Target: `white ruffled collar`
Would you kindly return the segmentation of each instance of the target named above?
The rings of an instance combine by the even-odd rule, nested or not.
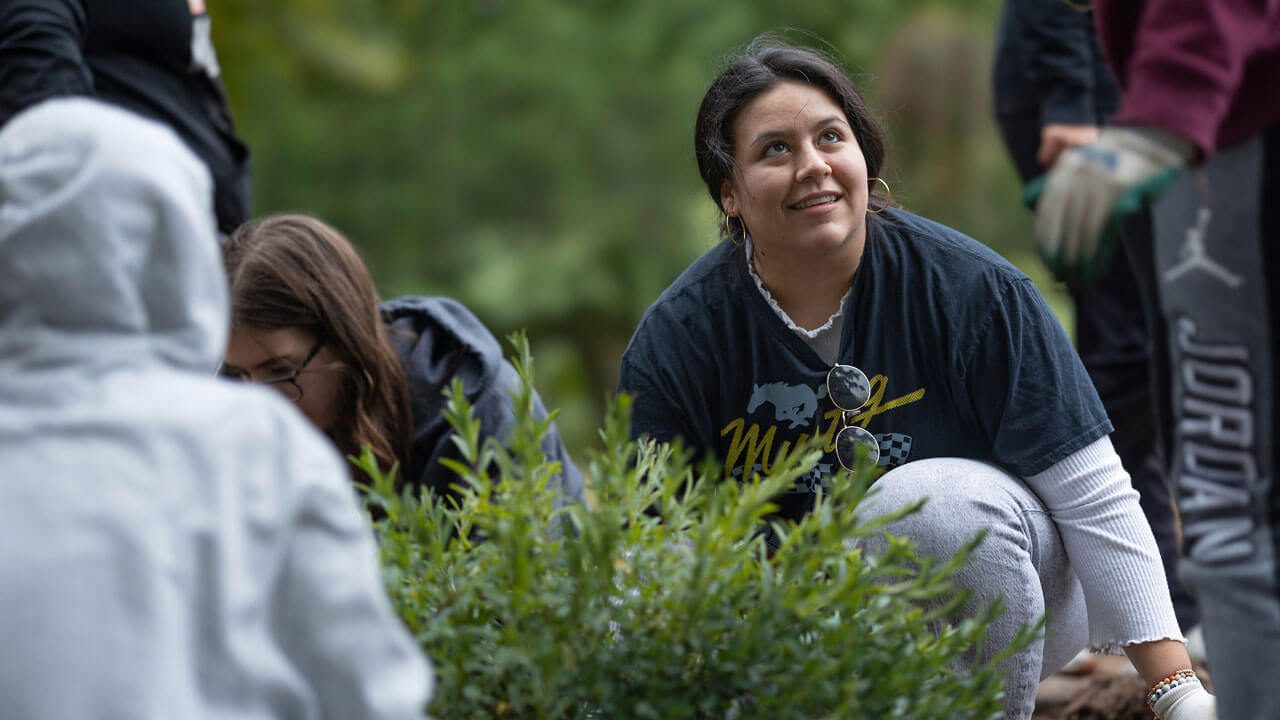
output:
[[[842,316],[852,289],[852,284],[842,297],[837,309],[826,321],[823,325],[815,329],[811,330],[798,326],[780,306],[763,283],[761,279],[754,269],[753,260],[753,242],[748,234],[743,247],[748,271],[750,276],[768,304],[787,327],[802,337],[811,340],[816,339],[836,326]]]

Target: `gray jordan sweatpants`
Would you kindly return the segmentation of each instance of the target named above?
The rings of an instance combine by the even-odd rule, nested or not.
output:
[[[1277,535],[1280,500],[1274,480],[1277,446],[1275,406],[1278,321],[1276,278],[1280,256],[1280,127],[1265,135],[1218,152],[1198,171],[1185,173],[1154,208],[1156,281],[1167,336],[1170,365],[1174,438],[1171,475],[1182,521],[1183,545],[1182,575],[1199,600],[1209,661],[1219,705],[1219,717],[1243,720],[1280,717],[1280,599],[1277,569]]]

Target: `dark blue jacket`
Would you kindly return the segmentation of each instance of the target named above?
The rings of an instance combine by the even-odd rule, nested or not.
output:
[[[456,377],[462,380],[466,396],[481,424],[481,439],[495,435],[500,441],[509,436],[514,420],[512,393],[521,383],[514,366],[505,359],[501,346],[489,330],[461,303],[446,297],[407,296],[386,301],[380,306],[394,347],[403,362],[408,382],[413,425],[409,461],[401,473],[407,484],[427,487],[442,497],[458,479],[455,473],[440,463],[440,458],[462,459],[451,438],[452,429],[442,414],[446,403],[442,393]],[[560,486],[565,496],[582,502],[582,477],[564,447],[554,423],[542,442],[548,460],[561,462]],[[545,419],[547,411],[535,393],[535,417]]]
[[[1094,31],[1092,13],[1077,9],[1063,0],[1006,0],[998,30],[993,72],[994,99],[997,115],[1036,108],[1041,124],[1103,124],[1115,111],[1119,103],[1119,91],[1104,58]],[[1084,6],[1087,2],[1081,0],[1075,5]]]

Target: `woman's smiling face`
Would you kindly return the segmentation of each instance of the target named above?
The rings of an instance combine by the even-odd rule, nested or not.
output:
[[[843,252],[862,253],[868,195],[866,160],[843,111],[822,88],[787,80],[758,95],[744,106],[732,123],[735,171],[721,189],[721,200],[727,216],[741,216],[756,247],[763,253],[803,254],[818,260]]]

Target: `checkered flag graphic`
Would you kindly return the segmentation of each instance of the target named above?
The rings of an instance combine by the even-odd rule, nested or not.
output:
[[[909,456],[912,443],[912,438],[908,435],[897,433],[884,433],[876,435],[880,450],[880,456],[878,464],[892,468],[905,463]]]

